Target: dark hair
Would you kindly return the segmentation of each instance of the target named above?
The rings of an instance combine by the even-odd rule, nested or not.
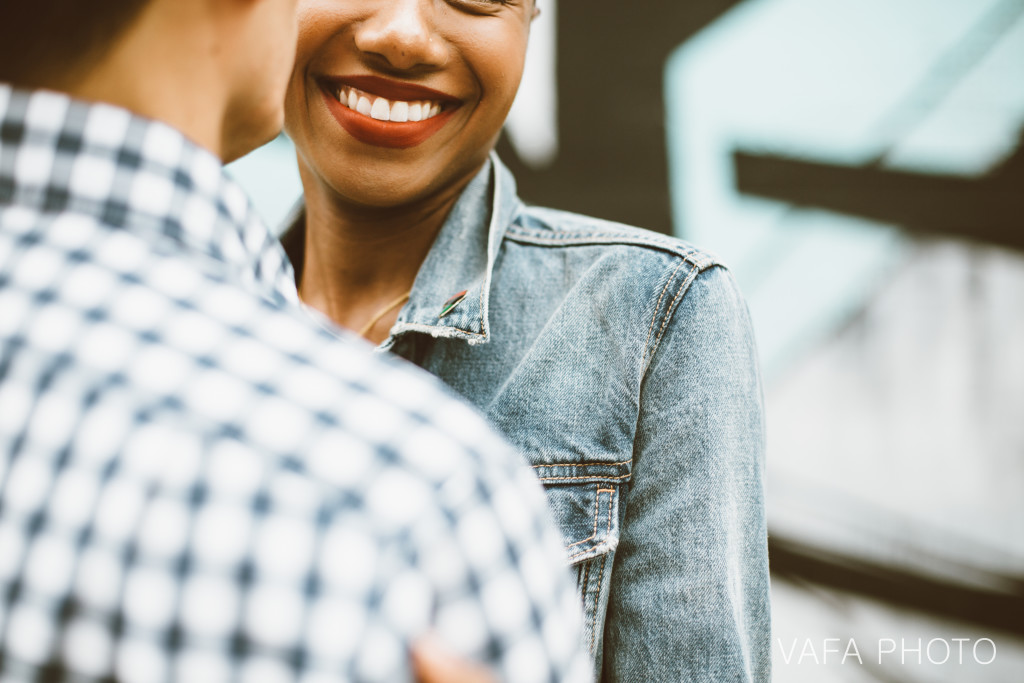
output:
[[[83,73],[101,59],[112,44],[152,0],[0,0],[0,81],[27,87],[56,86]]]

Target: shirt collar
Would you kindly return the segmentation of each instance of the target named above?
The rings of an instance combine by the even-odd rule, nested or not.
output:
[[[518,208],[514,178],[494,153],[463,191],[443,225],[417,276],[408,302],[403,308],[384,347],[388,348],[399,334],[412,331],[427,333],[433,336],[465,339],[471,344],[487,343],[491,333],[488,319],[490,288],[494,265],[506,230]],[[466,293],[449,312],[441,317],[448,301],[461,292]]]
[[[279,244],[259,218],[242,189],[224,174],[221,161],[168,125],[139,117],[117,106],[81,102],[58,92],[20,90],[0,83],[0,205],[15,205],[43,213],[76,213],[86,215],[109,227],[144,234],[147,240],[209,262],[254,293],[276,301],[297,301],[291,266]]]

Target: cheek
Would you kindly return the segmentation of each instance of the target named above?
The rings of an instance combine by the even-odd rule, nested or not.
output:
[[[294,133],[291,129],[303,108],[302,104],[307,95],[304,78],[319,47],[329,38],[329,32],[324,30],[324,22],[314,2],[300,2],[296,17],[297,33],[294,49],[294,65],[290,72],[285,99],[285,130],[294,137]]]
[[[515,27],[480,36],[471,49],[469,58],[480,84],[484,101],[497,110],[508,110],[515,96],[523,73],[527,36],[525,31]]]
[[[289,41],[283,45],[280,51],[278,71],[283,89],[288,83],[294,68],[296,55],[296,36],[297,32],[293,30],[290,37]]]
[[[296,51],[297,59],[308,60],[310,54],[320,32],[318,29],[317,13],[308,7],[304,8],[300,8],[297,14],[297,49]]]

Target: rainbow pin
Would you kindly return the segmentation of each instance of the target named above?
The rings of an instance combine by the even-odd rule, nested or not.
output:
[[[464,300],[467,294],[467,290],[463,290],[455,294],[446,301],[443,306],[438,318],[442,318],[449,314],[460,302]]]

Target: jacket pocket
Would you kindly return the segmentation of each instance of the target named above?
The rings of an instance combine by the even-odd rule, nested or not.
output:
[[[584,485],[562,486],[546,486],[549,503],[565,540],[568,564],[575,565],[614,550],[618,542],[617,488],[600,483],[592,483]]]
[[[546,484],[548,500],[565,540],[567,561],[576,579],[578,593],[582,602],[585,618],[584,643],[595,662],[600,662],[602,638],[614,553],[619,537],[619,493],[617,485],[599,481],[584,484],[564,485]]]

